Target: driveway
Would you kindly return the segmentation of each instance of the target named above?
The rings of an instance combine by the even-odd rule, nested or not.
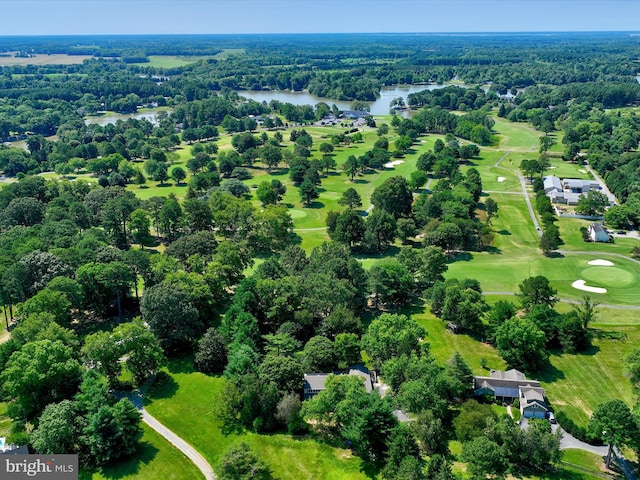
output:
[[[595,446],[579,440],[568,433],[557,424],[551,424],[551,429],[554,434],[559,430],[562,434],[560,445],[560,450],[571,449],[578,449],[587,451],[603,457],[607,455],[608,450],[608,446]],[[520,425],[523,430],[528,428],[528,419],[523,416],[520,420]]]

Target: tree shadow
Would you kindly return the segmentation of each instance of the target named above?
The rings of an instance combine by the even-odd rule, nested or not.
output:
[[[499,231],[496,231],[497,234],[505,236],[510,236],[512,235],[511,232],[505,229],[503,229]]]
[[[447,262],[448,264],[457,262],[458,261],[463,261],[467,262],[473,260],[474,257],[472,253],[468,252],[459,252],[448,259]]]
[[[548,258],[564,258],[564,256],[562,253],[555,251],[546,254],[544,255]]]
[[[127,459],[101,469],[99,471],[103,478],[110,480],[115,480],[123,478],[138,478],[141,469],[144,465],[148,465],[156,457],[159,452],[157,447],[146,441],[141,441],[139,444],[135,454]],[[94,472],[85,470],[80,470],[78,480],[92,480]]]
[[[369,180],[363,179],[354,179],[352,183],[361,184],[365,184],[370,183]]]
[[[168,361],[167,368],[171,374],[181,373],[192,373],[194,370],[194,357],[192,354],[188,354],[181,357],[173,358]]]
[[[363,459],[360,468],[360,472],[367,476],[367,478],[375,479],[379,476],[381,469],[379,464],[369,461]]]
[[[161,371],[156,376],[156,380],[146,394],[144,400],[144,404],[149,404],[156,400],[170,398],[175,395],[178,389],[178,385],[172,377],[165,372]]]
[[[318,209],[324,208],[325,204],[321,202],[316,200],[303,207],[303,208]]]
[[[539,372],[536,379],[543,382],[550,383],[565,379],[565,375],[563,371],[560,370],[556,367],[548,362],[544,369]]]
[[[493,246],[485,246],[484,249],[484,251],[488,252],[488,253],[493,255],[502,254],[502,250],[500,248]]]
[[[628,340],[628,336],[625,332],[615,331],[608,331],[597,329],[589,329],[593,336],[599,339],[626,341]]]

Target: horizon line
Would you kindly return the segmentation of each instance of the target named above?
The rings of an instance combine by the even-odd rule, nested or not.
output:
[[[41,34],[8,34],[0,35],[0,38],[33,37],[116,37],[139,36],[187,36],[191,37],[202,36],[241,36],[264,35],[271,36],[294,35],[369,35],[424,36],[461,35],[543,35],[566,34],[636,34],[640,35],[640,30],[532,30],[528,31],[459,31],[437,32],[388,32],[384,31],[354,32],[345,31],[341,32],[253,32],[231,33],[164,33],[160,32],[154,33],[79,33],[63,34],[59,33]]]

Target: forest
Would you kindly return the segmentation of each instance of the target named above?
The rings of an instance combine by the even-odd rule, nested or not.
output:
[[[474,374],[492,369],[517,369],[554,387],[557,358],[585,359],[615,340],[636,338],[638,241],[629,237],[599,248],[584,242],[572,220],[562,219],[545,194],[541,179],[556,169],[574,173],[592,167],[619,201],[615,206],[580,205],[577,210],[596,214],[612,229],[633,233],[640,225],[640,85],[637,78],[638,37],[604,34],[460,36],[326,35],[236,36],[0,37],[0,292],[7,334],[0,339],[0,433],[38,453],[77,453],[87,479],[139,458],[146,429],[129,395],[143,394],[146,407],[184,437],[194,433],[166,408],[164,393],[188,378],[208,395],[204,423],[225,440],[217,447],[191,440],[221,478],[242,478],[243,469],[258,472],[256,478],[294,478],[301,471],[278,466],[262,442],[310,441],[315,449],[351,452],[333,468],[346,478],[354,464],[371,479],[457,479],[507,475],[540,478],[565,468],[560,434],[545,420],[531,420],[524,430],[500,402],[474,396]],[[631,340],[613,368],[624,381],[624,398],[595,397],[582,410],[553,397],[563,429],[586,443],[616,445],[637,462],[640,415],[638,404],[640,352]],[[602,297],[577,294],[561,281],[563,273],[582,269],[565,258],[584,251],[625,258],[618,274],[628,280],[627,290]],[[368,105],[389,85],[425,85],[424,90],[391,101],[389,115],[371,115]],[[312,105],[246,99],[246,91],[303,91],[324,99]],[[513,267],[511,284],[484,276],[481,261],[497,265],[506,258],[540,263],[540,268]],[[11,64],[16,55],[89,56],[82,63],[41,65]],[[532,199],[541,228],[517,225],[522,192]],[[305,399],[305,374],[328,373],[322,392]],[[375,373],[379,390],[371,392],[350,372],[355,365]],[[623,333],[606,331],[618,306],[631,312]],[[506,127],[535,138],[524,146],[504,147]],[[116,114],[119,120],[102,124],[88,120]],[[447,335],[456,337],[456,348],[442,348]],[[352,110],[339,109],[332,101],[351,101]],[[153,111],[154,119],[134,116]]]

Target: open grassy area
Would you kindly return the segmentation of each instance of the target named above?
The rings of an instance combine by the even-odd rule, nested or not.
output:
[[[223,425],[215,414],[215,401],[224,391],[226,381],[222,378],[209,376],[193,371],[192,360],[188,358],[171,361],[150,391],[146,403],[147,410],[165,425],[191,444],[215,467],[228,447],[237,442],[244,441],[270,466],[276,478],[293,480],[305,478],[322,479],[366,479],[366,475],[360,471],[362,464],[360,459],[352,456],[349,450],[333,448],[312,438],[300,438],[282,434],[262,435],[246,432],[223,433]]]
[[[430,350],[433,355],[440,364],[444,364],[450,358],[454,352],[459,352],[470,367],[475,375],[487,375],[489,371],[481,366],[482,359],[487,360],[487,369],[505,369],[506,365],[504,361],[500,358],[496,349],[491,345],[480,342],[481,339],[476,339],[468,335],[464,335],[454,334],[447,330],[444,322],[437,318],[427,310],[426,312],[412,316],[414,319],[427,329],[428,335],[425,339],[430,345]]]
[[[145,480],[191,480],[204,479],[203,475],[190,460],[158,434],[149,427],[143,424],[144,433],[140,443],[139,451],[131,460],[122,462],[97,471],[81,471],[79,476],[80,480],[111,480],[115,479],[124,480],[128,479]]]
[[[211,58],[213,57],[206,57],[198,56],[199,57],[186,56],[155,55],[148,56],[149,62],[136,63],[132,64],[143,67],[162,68],[176,68],[185,66],[196,62],[202,59]]]
[[[511,150],[533,152],[537,154],[539,146],[539,139],[543,134],[527,124],[510,122],[509,120],[495,116],[494,118],[495,122],[494,130],[496,131],[499,139],[499,148],[505,150]]]
[[[6,402],[0,402],[0,437],[5,437],[10,434],[11,424],[11,420],[7,414],[7,408],[8,406]]]
[[[560,353],[551,355],[549,366],[538,375],[546,390],[547,395],[557,411],[563,411],[574,421],[585,426],[594,409],[601,403],[614,399],[621,399],[629,404],[633,404],[633,394],[630,381],[624,372],[621,359],[635,348],[640,340],[640,325],[618,326],[603,326],[592,329],[594,336],[593,345],[585,354],[573,355]]]
[[[92,56],[84,55],[51,54],[36,54],[27,58],[25,57],[17,57],[13,56],[9,57],[0,57],[0,66],[29,65],[65,65],[82,64],[85,60],[93,58]]]

